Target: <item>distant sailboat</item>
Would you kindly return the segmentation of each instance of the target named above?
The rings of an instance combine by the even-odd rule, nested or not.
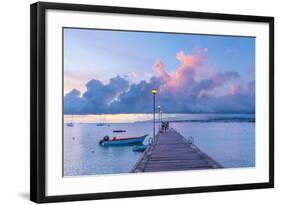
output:
[[[71,121],[70,123],[66,123],[67,126],[69,127],[73,127],[74,125],[73,120],[73,116],[72,114]]]
[[[96,126],[105,126],[107,124],[103,123],[97,123]]]
[[[110,124],[108,123],[106,123],[105,115],[103,115],[103,122],[95,124],[97,125],[95,126],[110,126]]]

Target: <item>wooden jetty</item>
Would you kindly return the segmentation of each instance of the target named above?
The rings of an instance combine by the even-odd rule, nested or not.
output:
[[[222,168],[222,166],[202,151],[190,141],[186,140],[183,136],[174,129],[169,128],[166,133],[158,133],[152,143],[143,154],[130,172],[150,172],[171,171],[175,171],[207,169]]]

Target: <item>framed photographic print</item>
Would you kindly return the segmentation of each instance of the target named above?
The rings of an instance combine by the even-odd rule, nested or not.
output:
[[[269,17],[133,8],[39,2],[31,5],[31,186],[31,199],[34,203],[144,196],[265,188],[273,188],[274,182],[274,17]]]

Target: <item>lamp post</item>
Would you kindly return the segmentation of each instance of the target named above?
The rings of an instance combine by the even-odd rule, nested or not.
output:
[[[155,137],[155,96],[157,93],[157,89],[152,89],[151,92],[153,96],[153,140]]]
[[[159,129],[159,133],[161,129],[161,122],[160,118],[161,106],[159,105],[157,106],[158,110],[158,117]]]

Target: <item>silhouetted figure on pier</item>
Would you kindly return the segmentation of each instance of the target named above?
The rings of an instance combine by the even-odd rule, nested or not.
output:
[[[162,134],[165,130],[165,122],[161,122],[161,132]]]
[[[161,128],[160,132],[162,133],[162,132],[166,133],[169,128],[169,122],[168,121],[166,122],[162,122],[161,124]]]

